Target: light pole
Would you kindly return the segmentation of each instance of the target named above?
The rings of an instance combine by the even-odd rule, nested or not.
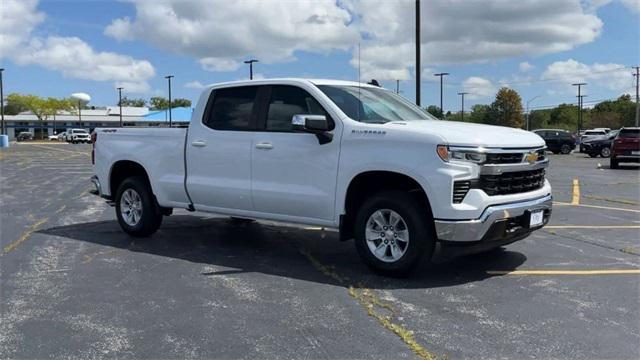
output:
[[[80,125],[80,127],[84,127],[82,122],[81,111],[83,104],[87,104],[91,99],[91,98],[88,94],[84,93],[75,93],[71,94],[71,99],[77,100],[78,104],[78,117]]]
[[[421,61],[420,47],[420,0],[416,0],[415,5],[415,32],[416,30],[415,39],[416,43],[415,44],[416,49],[415,53],[416,61],[415,59],[416,85],[416,104],[421,107],[421,95],[420,91],[421,79],[421,70],[420,59]]]
[[[249,64],[250,76],[250,80],[254,79],[253,78],[253,63],[258,62],[260,62],[259,61],[255,59],[251,59],[243,62],[246,64]]]
[[[526,106],[526,130],[529,131],[530,129],[530,118],[529,107],[530,103],[540,97],[542,95],[538,95],[528,100]]]
[[[464,96],[469,93],[467,92],[459,92],[458,95],[461,95],[462,109],[461,116],[462,114],[461,120],[464,121]]]
[[[579,129],[581,129],[583,124],[582,114],[583,102],[584,97],[587,97],[587,95],[580,95],[576,97],[578,97],[579,107]]]
[[[435,76],[439,76],[440,78],[440,108],[442,116],[441,115],[442,119],[444,115],[443,102],[443,77],[447,75],[449,75],[449,73],[444,72],[442,73],[438,73],[433,75]]]
[[[119,109],[119,113],[120,127],[123,127],[122,108],[122,93],[123,87],[119,87],[117,88],[119,95],[119,103],[118,101]]]
[[[169,109],[169,127],[172,127],[172,107],[171,88],[171,78],[175,77],[173,75],[169,75],[164,77],[168,80],[168,87],[169,105],[168,103]]]
[[[3,88],[3,84],[2,79],[4,68],[0,68],[0,110],[1,126],[0,135],[4,135],[5,133],[4,110],[4,105]]]
[[[577,86],[578,88],[578,104],[579,110],[578,129],[578,135],[579,137],[580,133],[582,125],[582,111],[581,92],[581,87],[587,85],[587,83],[575,83],[571,85],[573,86]]]
[[[396,94],[399,94],[399,86],[400,80],[396,80]]]

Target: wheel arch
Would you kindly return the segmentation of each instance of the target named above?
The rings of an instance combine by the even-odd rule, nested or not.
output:
[[[137,162],[130,160],[119,160],[114,163],[111,168],[109,174],[109,186],[111,197],[115,198],[119,186],[125,179],[134,176],[140,176],[145,178],[151,189],[154,194],[149,175],[144,166]]]
[[[353,227],[357,210],[365,199],[372,194],[385,190],[403,190],[408,192],[419,201],[424,204],[430,216],[432,216],[431,206],[427,192],[423,186],[415,179],[409,175],[394,171],[384,170],[371,170],[362,172],[353,177],[347,186],[343,204],[344,208],[343,213],[340,217],[340,240],[347,240],[353,238]]]

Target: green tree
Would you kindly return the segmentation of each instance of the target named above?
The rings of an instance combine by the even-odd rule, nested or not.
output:
[[[29,94],[25,95],[14,93],[7,96],[7,101],[15,104],[34,114],[38,119],[41,126],[41,130],[43,129],[44,123],[52,115],[57,114],[62,110],[71,110],[73,107],[73,101],[69,99],[43,98]],[[44,137],[44,131],[40,131],[42,140]]]
[[[635,103],[631,100],[631,96],[628,94],[624,94],[617,99],[612,101],[610,100],[604,101],[597,104],[588,112],[590,116],[589,127],[608,127],[614,129],[626,126],[634,126],[635,120]]]
[[[577,130],[579,119],[579,109],[576,105],[570,104],[560,104],[560,105],[552,109],[549,114],[549,119],[548,126],[550,127],[563,129],[573,131]]]
[[[468,116],[469,117],[465,116],[465,120],[469,122],[478,123],[487,123],[489,122],[488,118],[490,110],[490,106],[482,104],[477,104],[472,106],[471,111]]]
[[[440,119],[442,119],[442,114],[443,116],[442,110],[437,106],[433,105],[429,105],[426,109],[426,111],[430,113],[432,115]]]
[[[169,102],[167,98],[161,97],[152,97],[150,100],[150,105],[151,109],[156,110],[163,110],[169,108]],[[191,101],[187,99],[182,98],[172,99],[172,108],[179,107],[191,107]]]
[[[523,108],[522,105],[521,98],[515,90],[504,87],[503,86],[496,95],[495,101],[491,104],[487,120],[490,124],[513,127],[522,128],[524,124]]]
[[[29,111],[21,102],[16,102],[19,98],[20,94],[13,93],[6,96],[5,106],[4,107],[4,111],[5,115],[16,115],[22,112]]]
[[[127,96],[123,97],[121,102],[122,106],[133,107],[145,107],[147,102],[147,101],[141,98],[133,99],[127,98]],[[120,106],[120,102],[118,102],[118,106]]]

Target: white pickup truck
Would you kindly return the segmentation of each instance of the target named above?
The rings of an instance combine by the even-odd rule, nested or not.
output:
[[[188,128],[100,128],[94,132],[94,192],[114,203],[119,223],[124,231],[134,236],[149,236],[159,228],[163,217],[171,214],[173,208],[219,213],[234,217],[306,224],[339,229],[341,240],[355,239],[355,245],[364,262],[378,272],[390,275],[404,275],[423,258],[431,258],[436,248],[462,248],[482,251],[502,246],[524,238],[547,223],[552,209],[551,187],[545,177],[548,160],[543,139],[533,133],[517,129],[437,120],[420,108],[392,92],[376,86],[344,81],[296,79],[268,79],[210,85],[201,95]]]

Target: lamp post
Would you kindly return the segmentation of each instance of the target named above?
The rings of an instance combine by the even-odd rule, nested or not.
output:
[[[168,103],[169,109],[169,127],[172,127],[172,107],[171,88],[171,78],[175,77],[173,75],[169,75],[164,77],[168,80],[168,87],[169,105]]]
[[[0,68],[0,116],[1,120],[0,135],[4,135],[5,133],[4,110],[4,103],[3,88],[3,84],[2,79],[4,68]]]
[[[467,92],[459,92],[458,95],[461,95],[462,106],[462,110],[461,115],[462,115],[461,120],[464,121],[464,96],[469,93]]]
[[[75,94],[71,94],[71,98],[77,100],[78,104],[78,115],[79,119],[80,127],[83,127],[82,119],[81,114],[81,109],[83,105],[84,104],[88,103],[91,99],[91,98],[88,94],[84,93],[73,93]]]
[[[260,61],[255,59],[252,59],[244,61],[245,64],[249,64],[250,76],[250,80],[254,79],[253,78],[253,63],[258,62]]]
[[[587,83],[575,83],[571,85],[573,86],[577,86],[578,88],[578,104],[579,110],[578,129],[578,135],[579,135],[581,130],[582,124],[582,116],[581,87],[587,85]]]
[[[529,131],[530,129],[530,117],[529,106],[531,102],[532,102],[541,96],[542,95],[538,95],[532,98],[527,101],[526,110],[526,130]]]
[[[443,100],[443,77],[447,75],[449,75],[449,73],[444,72],[442,73],[438,73],[433,75],[435,76],[439,76],[440,78],[440,108],[442,116],[441,115],[442,119],[444,117]]]
[[[117,88],[119,95],[119,103],[118,101],[119,107],[119,113],[120,127],[123,127],[122,107],[122,93],[123,87],[119,87]]]

